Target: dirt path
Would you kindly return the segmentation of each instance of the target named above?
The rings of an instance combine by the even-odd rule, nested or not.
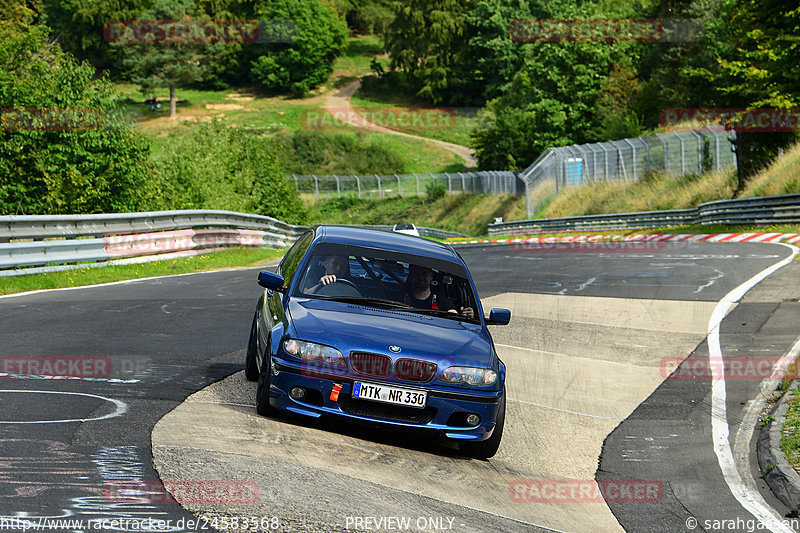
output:
[[[440,145],[447,150],[454,153],[464,159],[467,170],[471,170],[477,167],[477,160],[474,156],[471,148],[453,143],[406,133],[386,128],[370,122],[365,119],[357,124],[357,126],[367,130],[402,136]],[[332,114],[345,112],[346,114],[357,113],[353,108],[351,102],[351,98],[360,85],[360,80],[357,79],[345,85],[337,91],[329,93],[326,97],[325,106],[327,111]]]

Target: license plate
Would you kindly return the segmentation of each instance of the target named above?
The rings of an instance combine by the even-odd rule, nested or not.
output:
[[[357,381],[354,383],[352,396],[356,398],[418,408],[422,408],[426,407],[427,392],[418,390],[393,387],[371,383],[365,383]]]

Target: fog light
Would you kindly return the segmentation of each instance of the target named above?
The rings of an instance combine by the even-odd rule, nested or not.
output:
[[[466,416],[466,422],[468,426],[476,426],[480,423],[481,419],[479,415],[472,413],[471,413]]]
[[[290,395],[292,399],[299,401],[301,401],[305,398],[306,394],[306,392],[304,388],[298,387],[293,387],[290,391]]]

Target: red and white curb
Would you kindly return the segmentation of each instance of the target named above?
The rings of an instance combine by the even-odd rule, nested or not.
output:
[[[451,241],[450,245],[479,244],[486,244],[493,245],[523,243],[538,243],[542,244],[569,243],[616,242],[758,242],[794,244],[800,242],[800,233],[722,233],[718,234],[646,234],[624,235],[591,235],[552,237],[534,237],[474,240],[464,241]]]

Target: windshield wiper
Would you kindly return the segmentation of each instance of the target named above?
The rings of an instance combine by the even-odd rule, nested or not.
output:
[[[370,305],[394,308],[394,309],[413,310],[416,309],[407,304],[393,300],[367,297],[359,297],[323,296],[319,296],[319,298],[347,303]]]

